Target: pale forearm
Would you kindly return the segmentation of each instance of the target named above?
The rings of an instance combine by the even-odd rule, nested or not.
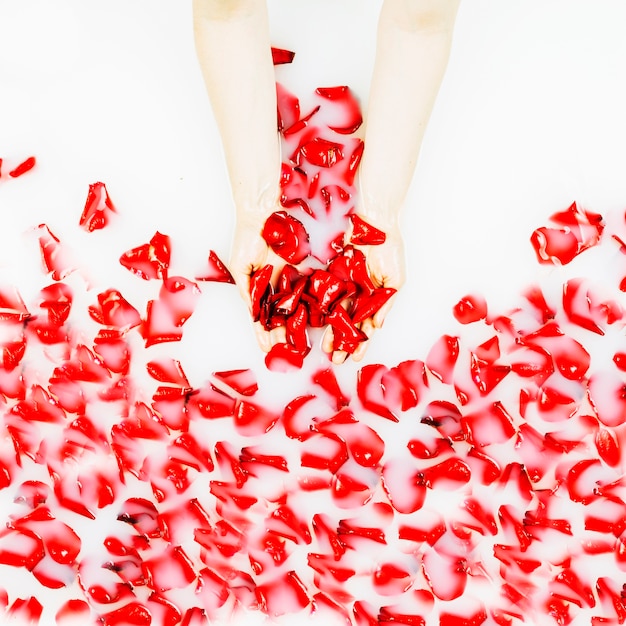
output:
[[[240,217],[270,212],[277,199],[280,170],[279,144],[277,130],[275,82],[271,54],[266,0],[194,0],[194,27],[197,52],[215,118],[220,131],[235,204]]]
[[[398,213],[411,182],[425,131],[448,61],[455,18],[459,0],[385,0],[379,22],[377,52],[368,108],[364,155],[361,167],[361,211],[374,223],[384,228],[396,227]]]

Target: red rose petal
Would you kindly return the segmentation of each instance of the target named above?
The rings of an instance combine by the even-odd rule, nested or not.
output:
[[[166,278],[170,260],[170,240],[168,236],[162,234],[157,231],[151,239],[149,243],[141,245],[126,252],[120,257],[120,263],[132,273],[145,280]]]
[[[9,176],[16,178],[24,174],[29,171],[35,166],[36,162],[36,158],[32,155],[9,172]]]
[[[283,49],[273,47],[271,48],[272,60],[274,65],[287,64],[291,63],[295,56],[295,52]]]
[[[346,86],[335,86],[337,87],[317,88],[316,93],[334,104],[335,104],[332,120],[328,125],[330,129],[341,134],[350,134],[356,131],[361,125],[363,120],[358,102],[351,90]]]
[[[107,226],[109,220],[110,214],[115,212],[115,208],[108,194],[105,184],[101,182],[97,182],[89,185],[89,189],[85,205],[79,221],[79,226],[88,232],[101,229]]]
[[[349,217],[352,225],[352,231],[350,241],[351,244],[356,245],[380,245],[386,241],[386,234],[382,231],[368,223],[357,215],[352,213]]]
[[[270,248],[279,256],[289,263],[299,264],[310,254],[309,237],[302,223],[291,215],[284,211],[278,211],[271,214],[266,220],[262,231],[262,235]]]
[[[230,272],[224,263],[213,250],[210,250],[208,260],[208,269],[199,276],[194,277],[196,280],[205,281],[219,282],[233,284],[235,282]]]

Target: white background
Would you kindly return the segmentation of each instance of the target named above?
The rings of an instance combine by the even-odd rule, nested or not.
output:
[[[233,221],[229,191],[219,140],[197,64],[193,45],[190,2],[179,0],[0,0],[0,158],[5,159],[0,180],[0,281],[16,284],[27,300],[49,281],[39,270],[36,243],[28,231],[43,221],[70,247],[86,279],[101,288],[113,286],[136,296],[147,287],[116,264],[121,252],[149,240],[157,229],[173,238],[172,272],[191,276],[203,268],[210,248],[227,260]],[[464,0],[459,12],[449,68],[434,111],[404,211],[408,280],[383,330],[373,341],[366,361],[393,364],[407,357],[423,357],[435,338],[452,328],[451,306],[466,292],[483,292],[495,310],[515,307],[520,289],[542,276],[558,285],[566,271],[538,266],[528,240],[532,230],[575,200],[597,213],[621,211],[626,205],[626,4],[621,0]],[[366,107],[380,0],[270,0],[273,45],[297,51],[293,66],[277,68],[277,79],[303,97],[319,86],[350,84]],[[216,369],[263,366],[245,311],[232,286],[210,285],[185,330],[185,341],[166,350],[182,359],[193,382],[198,384]],[[86,235],[77,226],[90,182],[105,181],[119,214],[110,229]],[[37,168],[19,180],[7,179],[8,170],[32,154],[38,158]],[[281,376],[266,376],[278,396],[285,385]],[[610,268],[599,263],[596,274],[600,280]]]

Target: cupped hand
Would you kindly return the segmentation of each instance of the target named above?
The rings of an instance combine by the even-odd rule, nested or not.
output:
[[[366,258],[368,272],[375,287],[394,288],[397,292],[405,283],[405,257],[403,240],[399,227],[395,226],[386,230],[386,239],[383,244],[360,247]],[[353,361],[360,361],[364,356],[374,331],[382,327],[386,317],[392,307],[396,297],[396,293],[373,315],[363,320],[358,326],[369,339],[360,343],[352,355]],[[348,356],[347,352],[333,350],[333,343],[334,339],[332,329],[328,327],[325,332],[322,344],[323,350],[328,353],[332,353],[332,361],[337,364],[344,362]]]
[[[250,283],[251,277],[255,272],[268,264],[273,265],[272,280],[273,285],[284,266],[285,262],[270,249],[261,234],[264,223],[269,214],[259,212],[259,214],[246,214],[237,216],[229,266],[229,268],[242,297],[251,313],[252,307],[250,292]],[[285,327],[280,327],[267,331],[259,321],[254,321],[254,331],[260,348],[265,352],[269,352],[273,345],[285,341]]]

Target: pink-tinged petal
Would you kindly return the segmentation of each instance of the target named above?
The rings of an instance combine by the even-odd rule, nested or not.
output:
[[[600,603],[604,610],[615,614],[618,624],[622,624],[626,622],[626,602],[623,596],[623,588],[618,582],[608,577],[601,576],[596,580],[596,588]]]
[[[266,433],[273,428],[279,417],[276,413],[257,404],[242,400],[237,403],[234,415],[234,421],[235,427],[240,434],[247,436],[261,435]]]
[[[195,593],[205,611],[210,615],[225,604],[230,596],[229,583],[215,571],[209,568],[203,568],[199,574],[198,584]]]
[[[170,259],[170,238],[166,235],[161,234],[157,231],[148,243],[141,245],[126,252],[120,257],[120,264],[137,276],[145,280],[166,278],[169,267]]]
[[[17,503],[22,503],[32,509],[36,508],[40,505],[45,504],[51,492],[50,487],[46,484],[40,481],[32,480],[28,480],[20,484],[13,501]]]
[[[316,114],[319,110],[319,106],[312,109],[308,114],[302,117],[296,122],[292,125],[288,127],[283,130],[283,135],[286,139],[291,136],[295,136],[299,134],[308,127],[310,121]]]
[[[213,472],[214,466],[209,451],[203,448],[193,435],[187,432],[180,435],[170,443],[167,449],[169,459],[177,463],[188,466],[198,471]]]
[[[473,475],[484,485],[489,485],[499,478],[502,470],[498,463],[492,458],[473,446],[467,453],[466,461]]]
[[[159,292],[159,301],[166,305],[169,309],[171,319],[175,326],[180,327],[186,322],[193,312],[200,294],[200,291],[196,283],[180,276],[165,278]]]
[[[55,281],[61,281],[75,270],[69,256],[57,236],[52,233],[46,224],[41,224],[37,227],[39,244],[44,271]]]
[[[465,440],[465,434],[461,425],[461,412],[457,406],[449,402],[436,400],[428,404],[425,408],[421,419],[421,423],[431,426],[437,429],[442,436],[457,440]]]
[[[525,298],[539,314],[539,319],[542,324],[546,324],[555,318],[556,314],[556,309],[548,304],[542,291],[539,286],[532,286],[526,290],[523,294]]]
[[[268,531],[295,543],[310,545],[312,541],[311,534],[307,522],[303,521],[302,518],[296,515],[291,507],[285,504],[282,504],[275,508],[265,519],[266,527]]]
[[[81,599],[69,599],[58,609],[55,615],[55,623],[59,626],[77,626],[80,624],[86,624],[90,618],[91,610],[87,602]]]
[[[345,566],[329,555],[313,553],[307,553],[307,565],[324,579],[324,578],[333,580],[339,583],[344,583],[354,576],[356,572],[354,569]],[[322,582],[318,582],[318,587],[322,586]]]
[[[88,232],[101,229],[107,226],[110,218],[110,214],[116,211],[107,191],[105,184],[101,182],[97,182],[89,185],[89,189],[85,205],[79,221],[79,226]]]
[[[14,288],[0,286],[0,321],[5,322],[11,322],[20,323],[28,319],[31,315],[27,309],[18,291]]]
[[[597,324],[591,315],[591,304],[588,291],[585,287],[584,280],[577,278],[566,282],[563,289],[563,309],[569,321],[585,329],[603,336],[604,332]]]
[[[557,325],[552,322],[542,327],[537,331],[524,337],[522,343],[544,351],[551,355],[558,371],[568,380],[581,381],[586,374],[590,365],[590,355],[579,342],[568,335],[564,335]]]
[[[405,569],[393,563],[384,563],[378,565],[372,576],[372,580],[375,591],[381,595],[386,596],[396,595],[404,593],[409,589],[413,582],[411,574]]]
[[[575,604],[581,607],[585,605],[589,607],[595,607],[596,603],[594,595],[591,586],[587,584],[570,568],[564,568],[561,572],[557,573],[549,585],[550,593]]]
[[[244,510],[248,509],[254,505],[258,500],[256,496],[248,494],[247,492],[243,491],[234,484],[227,483],[222,481],[211,481],[209,489],[210,493],[214,495],[219,500],[226,504],[233,503],[237,509]]]
[[[531,243],[535,251],[539,263],[549,263],[565,265],[569,263],[576,257],[579,252],[579,242],[575,234],[568,229],[542,227],[535,230],[531,236]]]
[[[160,358],[162,359],[150,361],[145,365],[149,375],[157,381],[174,385],[188,389],[190,388],[189,382],[182,368],[181,363],[177,360],[169,358]]]
[[[607,372],[599,371],[594,373],[589,379],[587,387],[587,392],[589,400],[598,418],[603,425],[610,428],[618,427],[626,421],[626,385],[621,377],[612,370]]]
[[[190,559],[180,546],[170,546],[154,558],[144,561],[142,566],[148,581],[148,586],[155,591],[160,592],[172,589],[181,589],[191,584],[197,580],[197,575],[193,568],[192,563]]]
[[[343,408],[349,405],[351,399],[341,390],[335,374],[333,368],[327,368],[316,371],[312,377],[312,382],[318,385],[328,393],[330,397],[334,400],[336,408],[339,412]]]
[[[327,101],[324,105],[325,109],[330,109],[330,119],[327,123],[328,127],[338,133],[343,134],[352,134],[360,127],[363,121],[358,101],[352,91],[346,86],[337,86],[335,87],[321,88],[316,89],[316,93],[321,96]],[[332,104],[332,108],[327,105]]]
[[[16,624],[31,625],[35,625],[40,623],[40,619],[43,611],[43,605],[34,596],[30,596],[28,599],[16,598],[7,611],[7,617]]]
[[[467,581],[467,565],[463,558],[452,556],[439,554],[436,550],[430,549],[425,551],[422,557],[422,569],[427,582],[435,596],[441,600],[446,601],[454,600],[462,595],[465,589]]]
[[[344,410],[331,418],[319,423],[317,427],[320,432],[330,436],[337,436],[346,443],[348,451],[356,463],[364,467],[376,467],[384,454],[385,444],[379,435],[371,428],[365,424],[355,419],[349,410]]]
[[[173,318],[171,309],[168,305],[158,300],[150,300],[147,305],[146,319],[141,328],[141,333],[144,338],[146,348],[159,343],[174,342],[182,340],[182,330]]]
[[[379,621],[377,616],[377,612],[368,602],[359,600],[355,602],[354,601],[353,612],[354,619],[356,626],[379,626]]]
[[[296,122],[299,120],[300,112],[299,100],[282,85],[276,82],[277,98],[278,129],[281,131],[292,126]]]
[[[301,207],[305,212],[314,217],[315,215],[308,203],[311,197],[309,193],[310,185],[306,174],[301,168],[293,166],[284,162],[281,167],[281,177],[280,181],[281,195],[280,199],[281,205],[286,208]]]
[[[15,567],[23,567],[31,571],[45,556],[43,543],[40,537],[35,533],[27,528],[18,530],[9,528],[0,531],[0,563]]]
[[[54,283],[40,290],[40,295],[42,300],[38,306],[47,311],[48,317],[48,322],[53,326],[62,326],[68,319],[71,309],[73,298],[71,287],[63,283]]]
[[[468,294],[459,300],[453,307],[453,314],[459,323],[464,324],[470,324],[487,318],[487,304],[485,298],[479,295]]]
[[[427,356],[425,363],[429,371],[437,378],[445,384],[452,383],[454,368],[459,355],[459,338],[455,336],[443,335],[432,346]]]
[[[101,329],[94,339],[94,352],[110,372],[118,374],[127,374],[130,367],[130,352],[129,347],[124,337],[123,333],[117,330],[107,330]]]
[[[232,417],[234,414],[236,401],[211,385],[207,385],[189,397],[188,408],[191,418],[218,419],[216,418]]]
[[[364,143],[361,139],[353,138],[345,142],[344,153],[347,156],[344,161],[344,166],[342,174],[343,182],[349,187],[353,186],[355,177],[361,161],[364,150]]]
[[[234,284],[234,280],[226,265],[213,250],[210,250],[208,260],[208,269],[203,272],[200,276],[196,276],[195,279],[201,281],[208,281]]]
[[[557,212],[550,216],[550,220],[558,225],[564,226],[572,229],[579,239],[580,243],[581,252],[586,249],[598,243],[604,230],[604,224],[602,215],[578,207],[577,203],[573,202],[566,210]]]
[[[472,414],[468,414],[461,418],[461,422],[467,434],[467,438],[470,443],[479,447],[484,447],[492,444],[503,443],[510,440],[516,433],[512,418],[499,400],[482,409]]]
[[[330,434],[326,435],[316,434],[307,439],[302,445],[300,449],[300,457],[302,467],[306,467],[330,471],[333,475],[348,459],[348,454],[345,442],[340,437]]]
[[[258,389],[256,377],[253,371],[249,369],[240,369],[238,370],[233,370],[217,372],[213,372],[213,376],[239,394],[246,396],[251,396],[255,394]]]
[[[154,504],[145,498],[133,497],[126,500],[123,504],[117,519],[130,525],[138,535],[142,535],[148,538],[158,538],[162,536],[162,530],[159,525],[158,520],[158,512]]]
[[[428,488],[435,489],[439,488],[453,490],[469,482],[471,478],[471,471],[466,462],[457,457],[451,457],[437,464],[424,469],[420,473],[420,479]]]
[[[427,492],[426,485],[419,480],[416,468],[406,460],[396,458],[388,460],[384,465],[382,472],[382,483],[386,494],[395,510],[404,514],[410,514],[420,509],[424,504]]]
[[[289,571],[273,581],[258,586],[256,590],[258,600],[260,604],[270,616],[280,616],[280,615],[296,613],[306,608],[311,602],[304,585],[298,576],[295,571]]]
[[[184,615],[181,622],[180,621],[180,626],[209,626],[210,623],[207,615],[206,614],[205,610],[197,606],[193,606],[185,611]]]
[[[328,404],[312,394],[308,394],[303,396],[298,396],[288,403],[285,408],[281,421],[287,437],[304,441],[310,437],[318,430],[316,424],[324,421],[332,416],[334,412]]]
[[[384,388],[382,384],[382,377],[388,371],[387,367],[381,364],[374,364],[365,366],[359,370],[357,377],[357,394],[363,407],[375,414],[395,422],[399,422],[398,418],[388,406],[384,396]]]
[[[336,505],[341,508],[346,509],[362,507],[373,497],[379,478],[379,476],[375,469],[361,468],[357,465],[350,465],[349,461],[341,467],[337,473],[333,477],[331,491],[332,498]]]

